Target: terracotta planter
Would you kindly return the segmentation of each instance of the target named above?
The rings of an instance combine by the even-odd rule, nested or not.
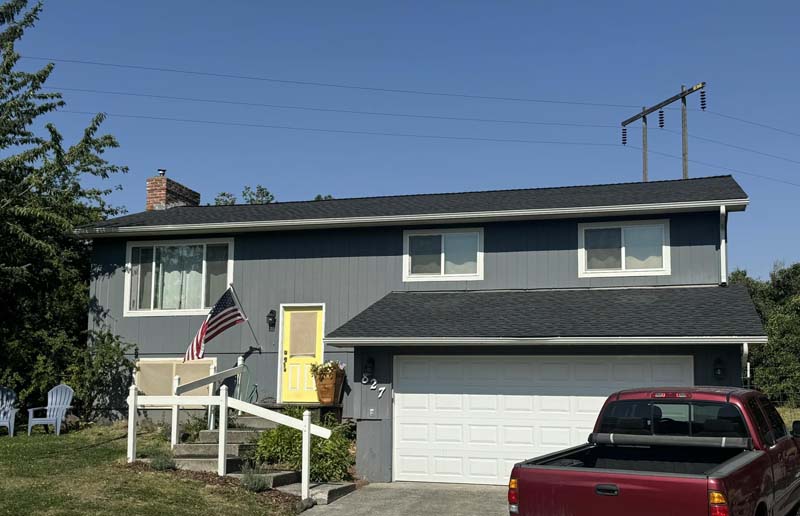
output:
[[[315,381],[318,399],[321,405],[335,405],[339,401],[344,378],[343,372],[338,370],[335,374],[322,377],[315,377]]]

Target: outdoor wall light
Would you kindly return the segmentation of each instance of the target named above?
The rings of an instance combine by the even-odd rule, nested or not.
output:
[[[270,310],[266,316],[266,321],[270,332],[274,331],[276,326],[277,320],[277,315],[276,310],[272,309],[273,310]]]
[[[725,378],[726,374],[726,370],[724,364],[724,362],[720,359],[715,359],[713,366],[713,374],[716,379],[721,379]]]

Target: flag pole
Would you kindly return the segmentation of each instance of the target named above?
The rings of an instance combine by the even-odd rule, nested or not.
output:
[[[250,330],[256,344],[260,347],[260,344],[251,323],[250,323],[248,315],[245,312],[243,306],[237,293],[234,287],[233,281],[229,285],[229,286],[241,310],[245,316],[245,320],[249,326]]]

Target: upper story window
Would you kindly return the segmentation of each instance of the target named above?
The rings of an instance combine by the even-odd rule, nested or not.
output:
[[[479,228],[475,229],[460,229],[404,231],[404,241],[403,274],[404,281],[483,280],[483,230]]]
[[[579,258],[579,277],[669,275],[670,268],[669,220],[648,220],[646,221],[578,224],[579,236],[578,254]]]
[[[128,266],[126,270],[125,301],[125,315],[160,315],[181,314],[185,315],[204,314],[225,291],[232,280],[233,254],[233,243],[231,239],[161,241],[155,242],[132,242],[127,245]]]

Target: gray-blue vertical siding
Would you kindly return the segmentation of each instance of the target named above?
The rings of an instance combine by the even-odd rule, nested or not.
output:
[[[667,276],[578,279],[577,219],[538,220],[482,224],[484,231],[485,272],[483,281],[403,283],[402,278],[403,230],[411,227],[390,227],[246,233],[235,234],[234,281],[264,354],[253,356],[248,362],[262,397],[277,395],[278,332],[268,332],[265,321],[266,313],[284,303],[326,303],[325,332],[330,332],[391,291],[404,290],[521,289],[702,284],[716,284],[720,279],[719,216],[715,211],[655,217],[670,219],[672,274]],[[127,341],[135,344],[142,356],[182,354],[202,320],[202,316],[123,317],[125,239],[97,239],[94,245],[94,277],[90,289],[102,314],[100,320],[90,315],[90,326],[105,324]],[[238,355],[255,343],[248,329],[241,325],[217,338],[209,347],[209,354],[219,356],[219,368],[231,367]],[[346,361],[351,384],[355,376],[352,351],[328,348],[325,358]],[[353,396],[347,396],[344,414],[353,415]]]

